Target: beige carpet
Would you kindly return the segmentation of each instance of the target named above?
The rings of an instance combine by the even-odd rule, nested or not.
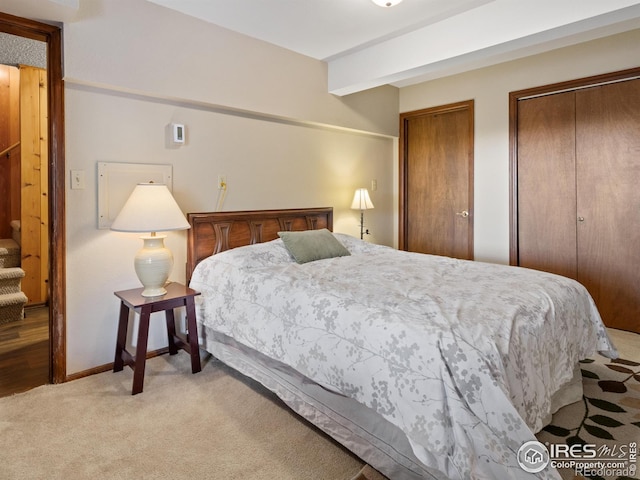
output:
[[[22,394],[0,399],[0,478],[7,480],[101,479],[273,479],[378,480],[377,472],[291,413],[267,392],[212,359],[205,359],[202,372],[191,375],[188,355],[183,352],[175,356],[164,355],[148,361],[143,394],[131,396],[132,371],[128,368],[116,374],[107,372],[60,385],[43,386]]]
[[[268,391],[210,358],[203,360],[203,371],[195,375],[190,374],[189,356],[182,352],[174,357],[166,355],[148,361],[143,394],[131,396],[132,371],[128,368],[116,374],[107,372],[64,384],[39,387],[26,393],[0,399],[0,476],[3,480],[78,479],[173,479],[381,480],[385,478],[288,410]],[[598,356],[596,361],[583,362],[584,400],[565,407],[555,414],[551,423],[538,437],[542,442],[561,443],[589,442],[599,446],[628,445],[632,442],[640,443],[640,362],[621,360],[611,362]],[[568,470],[560,470],[564,479],[584,478]],[[615,475],[593,478],[627,480],[626,476]]]

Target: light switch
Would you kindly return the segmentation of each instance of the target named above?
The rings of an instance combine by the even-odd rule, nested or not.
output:
[[[71,182],[71,189],[85,189],[85,170],[71,170],[71,176],[70,180]]]

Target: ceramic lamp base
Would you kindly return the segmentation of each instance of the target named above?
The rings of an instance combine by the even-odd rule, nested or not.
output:
[[[173,268],[173,256],[170,250],[164,246],[165,235],[158,235],[156,236],[142,236],[143,242],[143,247],[137,253],[134,260],[134,265],[137,276],[144,287],[144,291],[140,294],[145,297],[154,297],[166,294],[166,290],[164,287]]]

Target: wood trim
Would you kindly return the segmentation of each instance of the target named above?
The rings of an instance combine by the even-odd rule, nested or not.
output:
[[[406,231],[407,227],[407,210],[406,212],[407,196],[407,143],[408,139],[406,134],[407,128],[407,123],[410,116],[411,112],[399,114],[399,150],[398,154],[399,162],[399,196],[398,200],[399,204],[398,231],[398,248],[406,251],[407,247]]]
[[[56,31],[59,33],[59,27],[3,13],[0,12],[0,31],[6,33],[48,43],[51,41],[51,37]]]
[[[49,256],[49,294],[51,365],[50,378],[53,384],[66,381],[66,326],[65,322],[66,302],[66,276],[65,272],[66,258],[65,221],[65,171],[64,148],[64,88],[62,72],[62,43],[61,32],[59,27],[6,14],[0,12],[0,31],[47,43],[48,98],[49,118],[48,132],[49,136]]]
[[[404,113],[400,113],[399,138],[399,231],[398,245],[400,249],[407,250],[407,237],[408,221],[406,208],[407,202],[407,164],[408,160],[407,155],[407,127],[408,121],[412,118],[428,114],[439,113],[446,113],[461,110],[469,110],[470,116],[469,115],[470,126],[469,130],[470,140],[470,145],[474,146],[474,100],[468,100]],[[472,148],[469,160],[469,211],[471,216],[470,221],[473,221],[474,203],[474,156]],[[473,224],[471,225],[469,244],[469,250],[473,255],[474,250],[473,237]]]
[[[66,215],[65,192],[64,101],[64,89],[62,67],[62,42],[60,29],[56,29],[50,33],[48,44],[49,106],[49,140],[50,198],[49,202],[50,216],[50,244],[49,257],[51,261],[49,280],[51,321],[52,381],[57,384],[66,380],[66,239],[65,235]]]
[[[188,283],[197,264],[202,260],[214,254],[236,247],[270,241],[276,239],[278,231],[294,231],[328,228],[331,232],[333,228],[333,207],[321,207],[319,208],[218,212],[188,213],[187,218],[191,227],[188,231],[186,277]]]
[[[519,254],[518,249],[518,193],[517,189],[518,175],[518,153],[517,149],[518,139],[518,102],[527,98],[581,89],[603,84],[629,80],[640,77],[640,67],[634,68],[562,82],[515,91],[509,93],[509,177],[510,181],[509,190],[509,204],[510,208],[509,221],[509,258],[510,265],[518,265]]]
[[[518,114],[517,107],[519,96],[514,92],[510,92],[509,97],[509,212],[509,265],[517,265],[519,256],[518,247],[518,224],[517,220],[518,204],[518,194],[517,181],[518,177],[517,170],[517,148]]]
[[[71,381],[110,371],[113,371],[114,361],[109,363],[105,364],[75,373],[67,376],[66,381]],[[162,348],[146,353],[146,360],[169,353],[169,347],[162,347]]]
[[[510,97],[515,96],[518,100],[535,96],[548,95],[562,92],[575,90],[613,82],[629,80],[633,78],[640,77],[640,67],[634,67],[634,68],[613,72],[566,81],[510,92]]]

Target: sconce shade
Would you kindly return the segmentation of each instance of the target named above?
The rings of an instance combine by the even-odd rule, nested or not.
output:
[[[151,232],[181,230],[190,228],[189,224],[166,185],[151,183],[142,183],[137,185],[111,226],[111,230],[125,232]]]
[[[367,188],[361,188],[356,190],[351,207],[351,209],[362,210],[373,209],[374,206],[371,200]]]
[[[155,235],[159,231],[185,230],[191,227],[165,184],[146,183],[137,185],[111,226],[111,230],[125,232],[150,232],[150,235],[145,235],[141,237],[144,243],[143,248],[138,251],[134,260],[135,271],[144,288],[141,295],[145,297],[154,297],[163,295],[167,292],[164,287],[173,268],[173,256],[170,250],[164,246],[164,235]]]

